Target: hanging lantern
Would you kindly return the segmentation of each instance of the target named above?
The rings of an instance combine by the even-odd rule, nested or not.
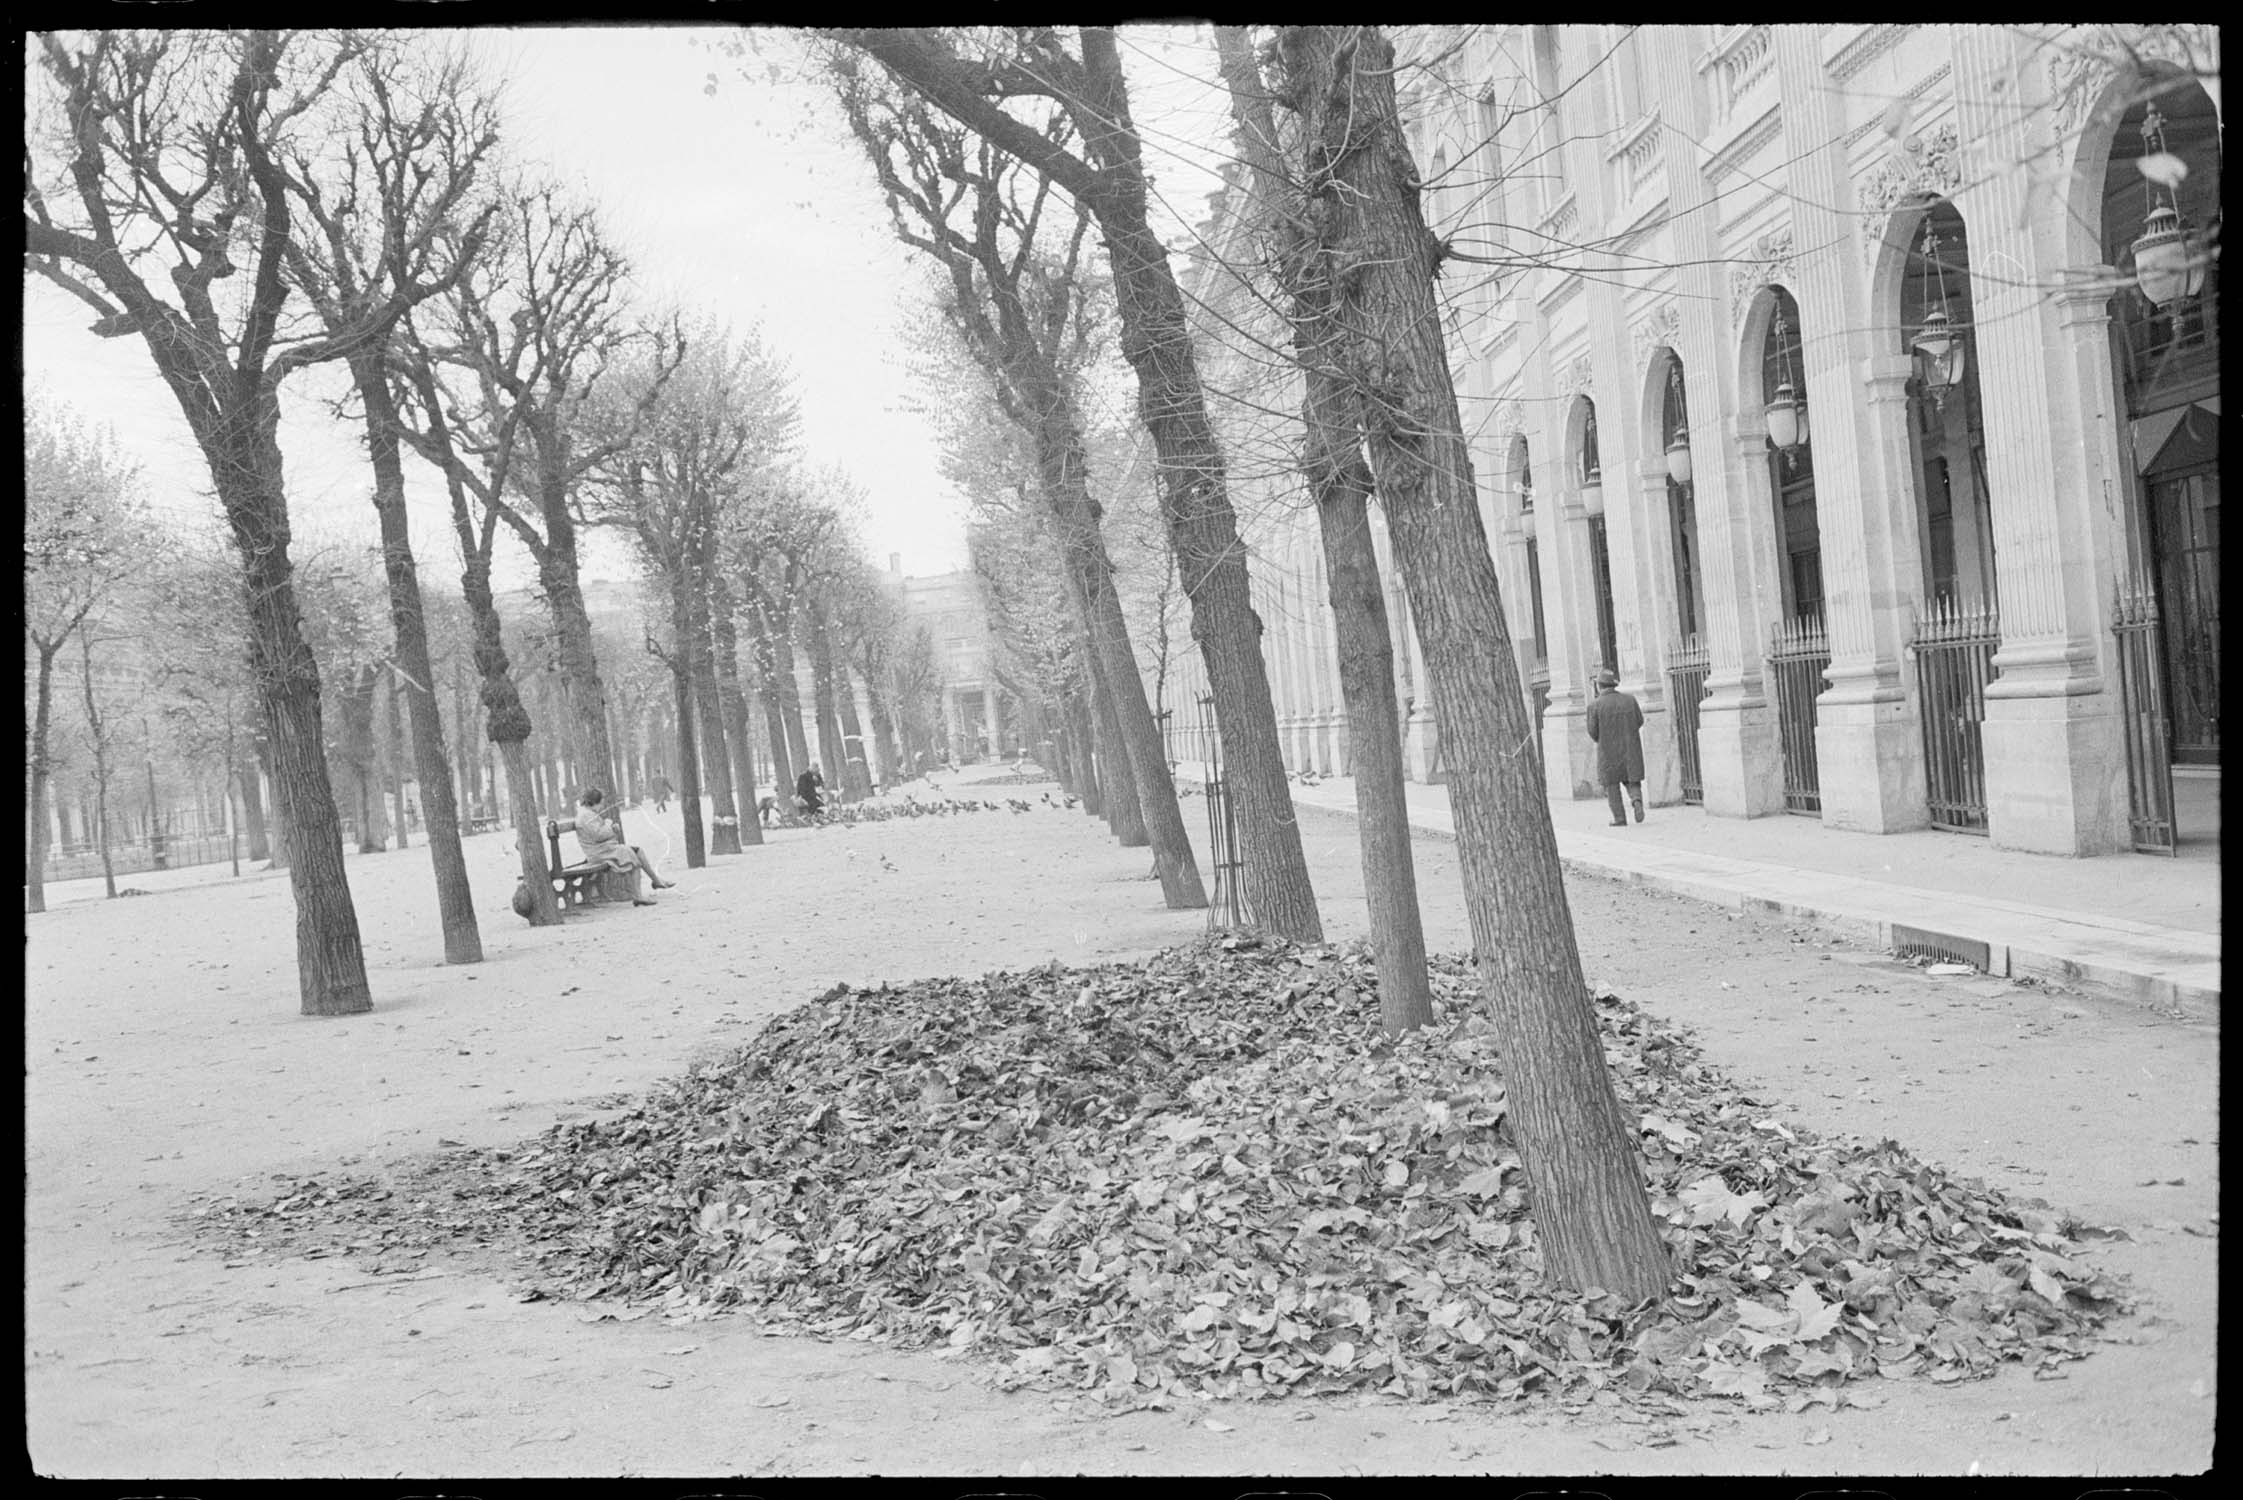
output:
[[[1949,392],[1960,383],[1967,357],[1963,340],[1952,328],[1945,307],[1936,307],[1927,315],[1921,330],[1912,344],[1922,372],[1924,384],[1935,400],[1943,402]]]
[[[1793,385],[1787,326],[1780,303],[1776,312],[1773,333],[1777,343],[1781,371],[1778,385],[1765,409],[1768,437],[1771,444],[1789,456],[1809,441],[1806,403]]]
[[[2194,296],[2201,289],[2205,267],[2192,253],[2178,213],[2170,205],[2159,205],[2146,217],[2144,233],[2132,243],[2136,277],[2140,290],[2154,305],[2163,308],[2184,297]]]
[[[1592,469],[1585,478],[1580,494],[1582,509],[1587,517],[1596,518],[1604,515],[1605,507],[1601,476],[1598,471]]]
[[[1668,367],[1668,414],[1674,424],[1670,438],[1665,448],[1665,459],[1668,476],[1673,483],[1684,486],[1691,482],[1693,470],[1684,391],[1679,361],[1671,361]]]
[[[1786,379],[1778,387],[1765,409],[1768,439],[1777,448],[1790,451],[1803,441],[1802,407],[1790,382]]]
[[[1587,414],[1582,438],[1580,484],[1580,503],[1585,514],[1593,519],[1604,515],[1604,499],[1602,490],[1596,415],[1592,405]]]
[[[2145,193],[2149,205],[2142,234],[2132,243],[2136,280],[2145,297],[2161,309],[2185,297],[2194,297],[2201,289],[2205,275],[2204,259],[2192,252],[2186,225],[2180,214],[2174,188],[2168,181],[2164,203],[2157,200],[2157,180],[2145,175]],[[2153,103],[2146,112],[2142,128],[2145,157],[2166,155],[2163,117]],[[2174,164],[2175,181],[2181,169]]]
[[[1925,218],[1920,258],[1932,268],[1936,289],[1923,323],[1911,346],[1918,363],[1924,386],[1937,406],[1943,406],[1950,392],[1960,384],[1967,356],[1963,339],[1950,320],[1943,264],[1938,257],[1939,239],[1929,213]]]

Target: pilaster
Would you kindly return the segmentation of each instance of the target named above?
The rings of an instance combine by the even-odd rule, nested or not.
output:
[[[1980,366],[2002,638],[1982,728],[1992,841],[2000,846],[2089,855],[2125,847],[2128,841],[2124,747],[2116,673],[2104,671],[2109,635],[2103,600],[2124,558],[2123,506],[2131,499],[2130,477],[2111,473],[2107,425],[2089,418],[2113,379],[2108,367],[2086,367],[2099,339],[2100,298],[2045,298],[2043,286],[2067,283],[2061,215],[2034,210],[2029,174],[2015,169],[1978,172],[1959,198],[1972,233],[1975,356]],[[2012,78],[2036,78],[2010,32],[1992,27],[1957,27],[1954,38],[1961,135],[1977,142],[1987,164],[2031,161],[2042,144],[2045,111],[2022,112],[2004,91]],[[1990,267],[2020,268],[2007,275],[1978,274]],[[2069,211],[2099,213],[2093,200]]]

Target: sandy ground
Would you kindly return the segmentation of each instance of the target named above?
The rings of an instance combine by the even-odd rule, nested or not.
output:
[[[374,1166],[448,1143],[503,1144],[610,1105],[830,985],[1139,954],[1197,934],[1204,916],[1163,910],[1144,852],[1121,850],[1082,813],[1040,810],[775,834],[769,846],[687,873],[653,910],[600,909],[556,929],[530,930],[506,910],[511,856],[498,834],[469,840],[488,961],[442,967],[425,849],[350,859],[378,1008],[343,1022],[298,1016],[286,877],[195,872],[130,878],[149,895],[100,902],[98,882],[51,891],[58,909],[27,922],[26,1418],[35,1470],[72,1477],[939,1474],[1799,1473],[2170,1474],[2208,1466],[2217,1404],[2218,1028],[2001,980],[1941,980],[1795,927],[1588,878],[1569,886],[1589,974],[1698,1031],[1712,1056],[1797,1123],[1900,1140],[1927,1157],[2127,1231],[2096,1254],[2139,1286],[2145,1313],[2053,1382],[2017,1370],[1965,1386],[1880,1382],[1881,1409],[1757,1416],[1713,1400],[1658,1435],[1625,1412],[1291,1401],[1104,1415],[1046,1393],[994,1393],[970,1363],[873,1345],[762,1335],[745,1319],[615,1321],[577,1304],[531,1303],[479,1265],[432,1258],[410,1275],[376,1278],[350,1259],[226,1261],[186,1240],[171,1218],[195,1194],[269,1191],[274,1174]],[[1303,825],[1330,936],[1359,936],[1364,925],[1352,819],[1309,811]],[[1453,846],[1428,836],[1417,844],[1429,936],[1436,949],[1467,947]],[[678,845],[678,825],[637,811],[629,824],[658,853]]]

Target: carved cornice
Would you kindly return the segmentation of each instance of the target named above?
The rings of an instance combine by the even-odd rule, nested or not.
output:
[[[1639,369],[1647,365],[1653,352],[1660,347],[1677,348],[1680,340],[1680,304],[1668,297],[1649,309],[1631,325],[1631,335],[1636,365]]]
[[[1909,200],[1926,197],[1951,197],[1961,184],[1960,140],[1954,125],[1944,124],[1928,134],[1911,134],[1856,185],[1862,212],[1861,226],[1866,248],[1874,253],[1891,211]]]
[[[1781,129],[1782,115],[1780,105],[1772,103],[1766,113],[1752,126],[1721,147],[1719,151],[1706,161],[1704,173],[1709,182],[1733,172],[1771,141]]]
[[[1913,101],[1923,98],[1952,76],[1952,63],[1942,63],[1897,97]],[[1873,131],[1885,127],[1885,114],[1880,110],[1877,115],[1848,131],[1843,138],[1843,144],[1849,149]]]
[[[1833,80],[1842,83],[1851,78],[1870,63],[1886,53],[1917,28],[1916,24],[1881,24],[1862,27],[1857,35],[1830,59],[1827,66]]]
[[[1795,279],[1792,230],[1787,224],[1761,236],[1755,241],[1751,254],[1732,266],[1730,274],[1731,309],[1733,318],[1740,318],[1751,297],[1763,286]]]

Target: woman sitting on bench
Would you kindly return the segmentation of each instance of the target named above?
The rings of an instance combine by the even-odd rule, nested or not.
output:
[[[559,828],[575,830],[586,865],[603,865],[618,872],[632,873],[643,869],[654,889],[670,888],[674,882],[663,879],[639,847],[623,844],[619,822],[604,810],[604,792],[596,787],[586,787],[580,797],[577,817],[557,823]],[[653,905],[653,898],[634,894],[634,904]]]

